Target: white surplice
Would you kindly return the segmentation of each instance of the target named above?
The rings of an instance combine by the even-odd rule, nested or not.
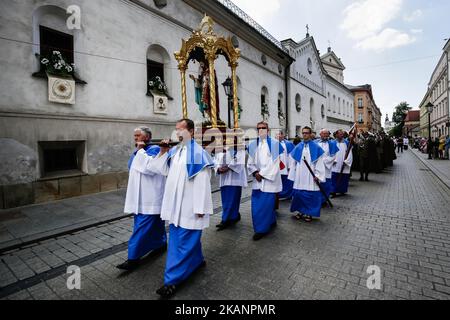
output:
[[[130,169],[127,191],[126,195],[124,212],[128,213],[150,215],[160,215],[163,196],[162,191],[165,187],[165,183],[166,179],[165,174],[165,164],[167,159],[167,155],[154,157],[148,155],[144,149],[142,149],[137,152]]]
[[[202,230],[209,227],[210,215],[213,215],[213,206],[211,190],[211,168],[205,168],[198,173],[194,178],[188,179],[186,160],[186,154],[187,150],[186,146],[180,146],[176,153],[170,162],[170,169],[166,164],[166,169],[168,173],[161,210],[161,218],[176,227],[180,227],[189,230]],[[205,215],[199,218],[199,214]]]
[[[244,150],[239,150],[234,158],[232,156],[230,151],[217,153],[214,159],[215,165],[215,171],[219,178],[219,187],[228,186],[233,186],[244,187],[244,188],[248,186],[247,177],[247,170],[245,164],[245,155],[246,155]],[[230,170],[225,173],[219,175],[218,170],[222,167],[228,167]]]
[[[266,139],[263,139],[259,144],[255,153],[254,158],[249,154],[248,162],[247,166],[249,175],[252,175],[254,172],[259,171],[259,174],[264,178],[260,183],[254,178],[252,190],[259,190],[268,193],[278,193],[282,191],[282,183],[280,169],[280,159],[279,155],[274,161],[270,152],[269,146]]]
[[[322,183],[326,182],[326,171],[324,163],[324,157],[322,156],[314,163],[311,162],[311,157],[308,143],[303,147],[303,152],[301,156],[301,162],[296,161],[290,156],[291,160],[295,165],[291,169],[288,178],[289,180],[294,181],[294,190],[313,191],[320,191],[320,190],[311,174],[303,160],[305,157],[315,175],[320,181]]]
[[[336,173],[340,173],[343,164],[345,161],[345,165],[344,169],[343,174],[350,174],[351,168],[353,161],[353,156],[352,152],[349,152],[348,158],[344,161],[346,152],[347,152],[347,145],[343,140],[342,142],[336,141],[339,149],[339,151],[336,156],[333,167],[332,168],[332,172]]]
[[[325,167],[326,173],[326,179],[331,179],[332,177],[332,168],[334,163],[336,159],[336,154],[333,156],[330,155],[329,148],[329,142],[327,141],[323,141],[321,140],[318,144],[324,151],[324,159],[323,159]]]

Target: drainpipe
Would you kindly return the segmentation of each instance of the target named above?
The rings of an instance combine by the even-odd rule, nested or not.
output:
[[[286,127],[285,129],[288,136],[290,137],[289,124],[289,104],[290,98],[289,100],[290,94],[289,86],[290,78],[290,66],[292,65],[293,61],[291,60],[289,64],[286,66],[285,71],[285,90],[286,96],[285,100],[286,106]]]

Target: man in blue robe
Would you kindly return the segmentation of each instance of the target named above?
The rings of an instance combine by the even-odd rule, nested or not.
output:
[[[323,200],[322,202],[324,208],[327,204],[326,202],[330,195],[333,191],[332,174],[332,169],[336,159],[336,154],[338,153],[339,149],[335,140],[330,140],[330,136],[331,132],[327,129],[323,129],[320,133],[321,138],[318,143],[320,147],[324,150],[325,154],[324,155],[324,163],[326,171],[326,182],[320,184],[325,192],[326,196],[327,197],[323,196]]]
[[[326,180],[325,176],[324,153],[323,149],[315,142],[311,140],[312,129],[308,127],[302,129],[303,141],[291,152],[291,158],[294,163],[289,174],[289,179],[294,181],[294,185],[293,198],[291,206],[291,212],[299,212],[293,218],[310,222],[315,218],[319,218],[322,205],[323,196],[317,183],[324,183]],[[308,168],[308,164],[315,175],[313,176]]]
[[[344,139],[344,133],[341,129],[336,132],[336,142],[339,149],[334,162],[332,169],[332,180],[333,188],[332,197],[339,195],[337,194],[343,195],[347,194],[350,179],[351,169],[353,162],[353,154],[349,148],[351,148],[349,141],[346,139]]]
[[[215,154],[215,169],[216,173],[219,177],[219,184],[221,192],[222,208],[222,220],[217,226],[217,231],[221,231],[237,223],[242,219],[239,211],[241,199],[242,191],[243,188],[247,187],[247,171],[245,165],[245,158],[246,154],[244,149],[237,145],[237,141],[235,141],[236,146],[226,146],[223,151]]]
[[[253,183],[252,200],[252,216],[254,232],[253,240],[257,241],[261,239],[269,233],[270,229],[276,226],[276,212],[275,210],[277,194],[282,191],[282,185],[280,169],[280,152],[284,152],[283,148],[277,140],[269,138],[269,128],[268,124],[264,122],[259,122],[257,128],[259,137],[254,141],[249,144],[248,149],[249,156],[247,165],[249,174],[253,175],[254,179]]]
[[[279,194],[279,200],[289,200],[292,198],[293,186],[293,182],[290,180],[288,178],[290,166],[289,155],[295,147],[295,145],[287,139],[283,130],[281,130],[277,137],[280,143],[283,148],[283,152],[280,152],[281,170],[282,185],[283,187],[282,191]]]
[[[162,194],[158,191],[164,188],[166,179],[163,173],[164,160],[159,157],[167,152],[167,148],[160,148],[157,146],[150,146],[151,132],[149,128],[145,127],[135,129],[134,136],[137,149],[132,155],[128,163],[129,171],[129,177],[124,212],[134,214],[134,226],[132,235],[128,243],[128,260],[116,267],[120,269],[130,271],[134,269],[139,265],[141,258],[149,253],[156,254],[165,251],[167,239],[164,222],[160,218],[162,198]]]

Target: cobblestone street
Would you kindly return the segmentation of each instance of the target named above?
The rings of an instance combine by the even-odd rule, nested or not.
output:
[[[211,226],[203,235],[202,241],[207,267],[196,273],[178,292],[174,299],[294,299],[450,299],[450,190],[410,151],[400,155],[393,168],[382,174],[370,175],[371,182],[360,182],[355,179],[359,173],[354,174],[348,196],[334,199],[335,208],[323,210],[321,219],[310,224],[294,221],[289,211],[290,202],[282,202],[279,211],[278,227],[266,238],[258,242],[252,241],[253,232],[250,209],[249,188],[245,192],[241,206],[242,221],[233,229],[217,232],[214,227],[220,220],[220,213],[211,219]],[[162,285],[166,255],[151,257],[135,272],[126,275],[114,267],[125,260],[127,255],[126,244],[132,230],[132,219],[128,217],[63,236],[28,245],[2,254],[0,268],[0,298],[5,299],[159,299],[154,291]],[[81,266],[81,290],[68,290],[66,286],[68,265]],[[367,268],[372,265],[380,266],[382,290],[369,290],[366,285],[368,277]],[[220,204],[219,193],[214,195],[218,214]]]

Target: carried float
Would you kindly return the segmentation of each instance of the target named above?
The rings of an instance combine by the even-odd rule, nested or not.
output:
[[[213,30],[214,22],[209,16],[205,15],[198,27],[187,40],[183,39],[181,49],[174,54],[177,61],[181,76],[182,113],[184,118],[189,118],[186,83],[187,82],[186,75],[190,61],[197,62],[202,71],[198,78],[190,76],[198,85],[196,87],[196,102],[200,107],[206,121],[202,122],[201,126],[196,125],[195,138],[199,144],[208,149],[213,148],[222,141],[228,146],[233,146],[242,145],[243,132],[239,126],[239,110],[237,90],[237,73],[238,61],[240,57],[240,50],[234,47],[231,37],[228,38],[217,36]],[[216,61],[220,55],[225,57],[231,70],[232,92],[233,128],[227,128],[226,124],[220,120],[218,104],[218,81],[216,76],[215,67]]]

